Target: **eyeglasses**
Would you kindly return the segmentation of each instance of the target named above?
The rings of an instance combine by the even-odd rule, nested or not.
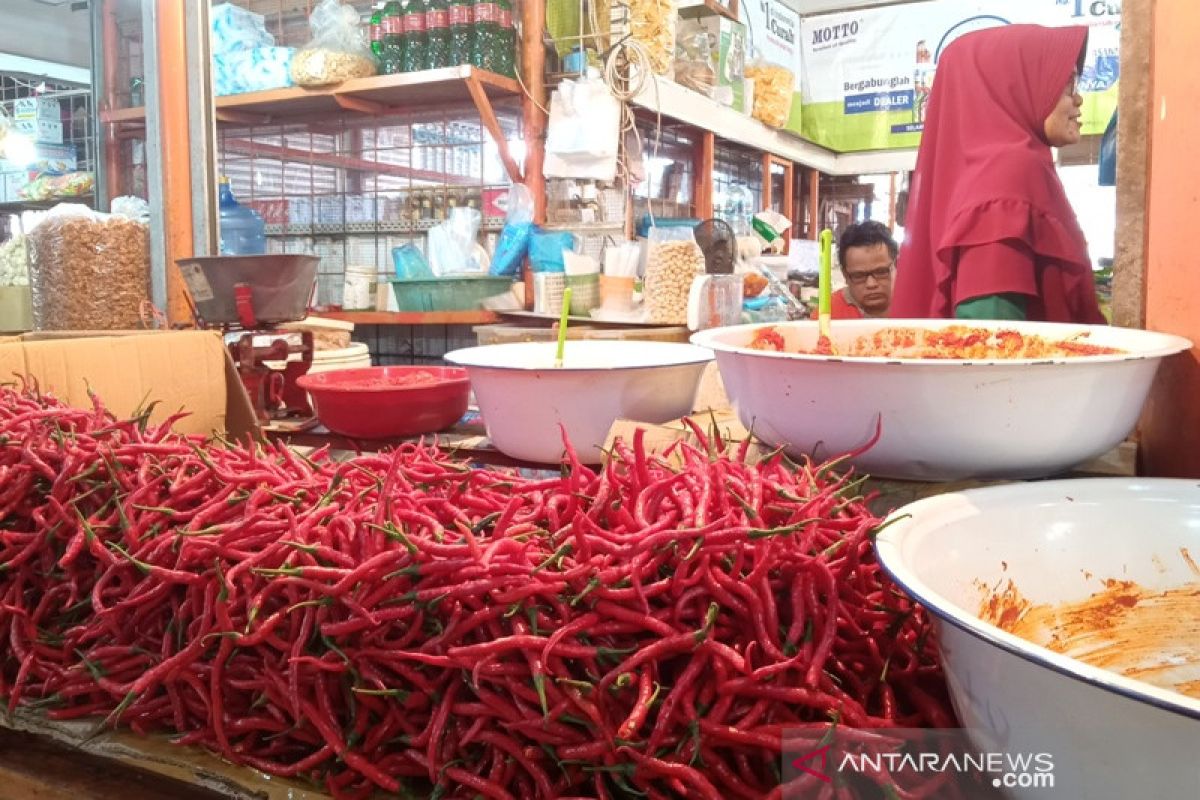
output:
[[[856,272],[845,271],[844,273],[846,278],[849,283],[857,285],[863,285],[873,278],[877,282],[883,282],[889,280],[892,276],[892,272],[895,265],[895,261],[885,266],[873,269],[868,271]]]

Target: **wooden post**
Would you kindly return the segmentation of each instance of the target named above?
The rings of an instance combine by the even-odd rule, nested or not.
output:
[[[526,186],[533,196],[535,207],[534,221],[540,224],[546,221],[546,199],[543,170],[546,128],[548,123],[548,116],[543,109],[548,107],[544,75],[545,52],[542,39],[546,18],[546,4],[542,2],[524,2],[522,6],[522,21],[521,64],[524,85],[528,92],[522,97],[522,109],[526,152],[523,172]]]
[[[165,264],[167,292],[167,316],[171,324],[189,324],[193,321],[177,260],[194,256],[192,208],[191,151],[189,133],[188,82],[185,11],[182,3],[160,3],[158,9],[158,25],[157,34],[160,140],[157,144],[162,154],[163,173],[161,182],[166,238]],[[148,147],[157,143],[147,142]]]
[[[534,221],[539,224],[545,224],[547,206],[543,168],[545,145],[544,139],[549,116],[542,110],[548,107],[544,74],[545,52],[542,39],[546,20],[546,2],[526,2],[521,4],[522,23],[521,68],[526,93],[522,98],[523,131],[526,148],[523,175],[534,202]],[[526,310],[532,310],[534,297],[532,272],[526,264],[524,271]]]
[[[103,74],[102,78],[103,106],[96,112],[117,110],[117,64],[119,56],[119,34],[116,17],[115,0],[102,0],[99,6],[98,15],[101,22],[103,54]],[[101,123],[98,127],[103,133],[105,153],[104,163],[105,179],[104,192],[109,196],[97,198],[100,208],[107,209],[112,198],[125,194],[121,162],[121,143],[118,137],[119,129],[118,125]]]
[[[715,136],[712,131],[700,130],[694,154],[693,171],[693,189],[692,194],[696,217],[702,220],[712,219],[714,213],[713,202],[713,184],[715,153]]]

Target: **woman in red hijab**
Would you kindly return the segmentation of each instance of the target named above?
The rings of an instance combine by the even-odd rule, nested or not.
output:
[[[1048,28],[1030,25],[1011,25],[970,33],[949,45],[939,62],[914,176],[890,315],[894,318],[1018,319],[1105,324],[1096,296],[1086,242],[1055,169],[1051,148],[1079,142],[1081,98],[1074,87],[1087,44],[1086,27]]]

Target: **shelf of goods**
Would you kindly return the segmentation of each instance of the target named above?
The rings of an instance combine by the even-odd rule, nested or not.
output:
[[[840,154],[814,144],[789,133],[772,128],[746,115],[742,114],[669,79],[656,77],[647,82],[631,102],[645,110],[700,129],[712,131],[717,137],[786,159],[830,175],[855,175],[910,171],[915,168],[916,150],[892,150]]]
[[[353,79],[327,87],[292,87],[216,97],[214,103],[217,124],[251,126],[286,121],[318,120],[339,112],[351,112],[379,116],[422,108],[469,102],[476,106],[482,122],[496,143],[508,174],[514,180],[520,180],[521,171],[510,153],[492,104],[494,100],[520,96],[521,90],[518,81],[466,65],[424,71]],[[126,109],[102,111],[100,116],[103,123],[143,125],[146,114],[144,106]]]

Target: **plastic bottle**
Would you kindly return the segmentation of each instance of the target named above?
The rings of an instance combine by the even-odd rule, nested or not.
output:
[[[426,5],[425,0],[408,0],[404,10],[404,23],[405,43],[403,61],[404,72],[415,72],[424,69],[426,56],[427,42],[425,27],[425,17]]]
[[[472,46],[474,18],[473,11],[473,0],[449,0],[450,50],[450,65],[457,66],[471,63],[471,50]]]
[[[376,2],[373,6],[369,24],[370,50],[377,60],[382,60],[383,52],[383,27],[382,23],[384,2]]]
[[[516,51],[517,41],[511,0],[498,0],[497,6],[498,10],[497,28],[498,32],[495,49],[493,70],[499,74],[509,77],[515,77]]]
[[[221,176],[219,188],[219,212],[220,254],[225,256],[258,255],[265,254],[267,247],[265,232],[265,224],[261,216],[251,209],[238,203],[232,192],[229,178]]]
[[[426,42],[426,53],[424,65],[424,69],[435,69],[451,66],[449,15],[449,8],[447,0],[426,0],[425,24]]]
[[[403,71],[403,60],[405,39],[403,23],[403,10],[399,0],[390,0],[384,5],[381,22],[383,37],[382,42],[381,73],[386,74],[397,74]]]
[[[499,35],[499,11],[496,3],[491,0],[476,0],[473,7],[474,17],[473,34],[470,63],[477,68],[493,71]]]

